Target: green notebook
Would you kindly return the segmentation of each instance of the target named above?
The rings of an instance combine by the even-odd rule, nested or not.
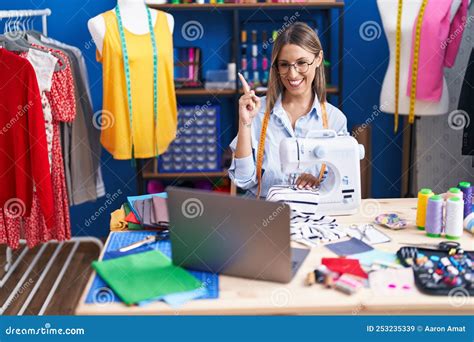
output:
[[[93,267],[102,278],[127,305],[134,304],[145,300],[149,300],[169,294],[195,290],[202,286],[202,283],[184,269],[178,266],[173,265],[171,260],[159,251],[149,251],[149,252],[134,254],[114,259],[103,261],[96,261],[92,263]]]

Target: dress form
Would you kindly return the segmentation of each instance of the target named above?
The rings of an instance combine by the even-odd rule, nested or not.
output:
[[[377,0],[377,3],[389,45],[390,57],[389,63],[382,87],[380,99],[380,106],[382,111],[388,113],[394,113],[395,109],[395,80],[396,40],[398,0]],[[413,28],[423,0],[403,0],[401,28],[400,61],[400,73],[399,80],[400,84],[399,99],[399,114],[405,115],[409,115],[410,98],[405,91],[409,76]],[[449,93],[445,79],[443,77],[443,89],[441,98],[439,102],[434,102],[418,100],[415,101],[415,115],[419,116],[432,115],[440,115],[448,113],[449,101]],[[461,4],[461,0],[453,0],[451,10],[451,21]]]
[[[126,30],[136,35],[146,34],[149,32],[148,21],[147,23],[146,5],[143,0],[117,0],[117,4],[121,9],[123,24]],[[99,14],[88,21],[88,28],[96,46],[98,52],[102,54],[103,43],[106,31],[106,25],[103,16]],[[168,13],[166,13],[167,18],[171,34],[173,32],[174,24],[174,19],[172,15]],[[156,23],[157,14],[157,10],[150,9],[153,23]]]

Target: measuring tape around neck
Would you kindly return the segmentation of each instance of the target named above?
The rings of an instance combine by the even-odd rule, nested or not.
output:
[[[270,118],[270,112],[266,111],[264,116],[261,130],[259,140],[257,155],[257,171],[256,169],[258,185],[257,186],[257,193],[256,197],[260,198],[262,179],[262,171],[264,152],[266,136],[268,125]],[[321,103],[322,114],[323,128],[328,130],[328,119],[326,107],[325,102]],[[321,183],[325,173],[326,169],[326,164],[322,164],[318,179],[318,183]]]
[[[415,36],[412,69],[412,75],[410,91],[410,95],[409,116],[408,120],[411,125],[414,121],[414,117],[416,96],[417,80],[419,60],[419,53],[421,33],[421,28],[426,7],[428,0],[423,0],[417,19],[415,31]],[[395,78],[395,101],[394,124],[394,132],[397,133],[399,122],[399,93],[400,61],[401,39],[401,23],[403,8],[403,0],[398,0],[397,26],[396,31],[396,55]]]
[[[124,71],[126,79],[127,98],[130,124],[130,133],[132,149],[131,153],[132,155],[132,160],[134,160],[133,124],[133,113],[131,89],[131,82],[129,58],[122,19],[119,6],[115,6],[115,11],[119,32],[123,57]],[[154,131],[153,135],[156,152],[158,156],[158,149],[156,139],[157,113],[158,99],[157,83],[158,73],[158,59],[156,39],[152,19],[151,13],[148,7],[146,7],[149,30],[153,53],[153,99]]]

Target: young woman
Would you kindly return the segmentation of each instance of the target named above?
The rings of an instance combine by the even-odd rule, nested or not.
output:
[[[309,131],[327,128],[340,133],[347,133],[347,119],[340,110],[326,102],[326,83],[324,74],[322,45],[314,30],[304,23],[298,22],[289,27],[275,39],[272,53],[269,83],[266,97],[260,98],[248,86],[246,81],[240,76],[244,89],[244,94],[239,101],[239,127],[237,136],[232,142],[230,146],[234,152],[234,158],[229,171],[230,177],[238,187],[245,189],[255,196],[265,197],[271,186],[288,183],[287,175],[281,172],[279,153],[280,140],[287,137],[305,137]],[[299,189],[317,187],[323,179],[324,170],[320,173],[304,173],[295,181]],[[260,161],[261,169],[257,166]]]

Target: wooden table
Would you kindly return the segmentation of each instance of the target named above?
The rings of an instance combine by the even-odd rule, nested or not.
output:
[[[265,314],[289,315],[306,314],[346,314],[350,315],[365,314],[470,314],[474,313],[474,298],[467,298],[463,301],[455,301],[447,296],[431,296],[416,292],[410,295],[388,297],[375,294],[371,289],[365,289],[351,296],[317,285],[310,287],[304,285],[305,275],[319,265],[322,257],[335,257],[333,253],[321,246],[313,249],[290,284],[283,284],[245,279],[221,275],[219,299],[190,301],[178,310],[173,309],[163,302],[158,302],[142,307],[128,307],[121,303],[99,304],[85,304],[85,299],[96,273],[92,274],[76,309],[76,315],[110,315],[114,314],[127,315],[173,315],[177,314],[190,315],[227,315],[242,314],[246,315]],[[435,243],[442,240],[425,237],[424,232],[416,229],[414,225],[416,213],[416,199],[367,199],[362,202],[361,210],[355,215],[337,217],[338,222],[342,224],[371,222],[377,213],[394,212],[409,220],[410,225],[406,230],[394,231],[380,228],[392,238],[392,242],[376,245],[380,249],[393,252],[397,251],[403,242],[420,243]],[[465,231],[460,241],[463,249],[474,250],[474,237]]]

